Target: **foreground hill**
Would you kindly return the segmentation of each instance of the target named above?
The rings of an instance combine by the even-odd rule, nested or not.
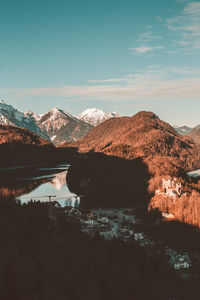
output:
[[[181,136],[168,124],[162,121],[154,114],[150,112],[141,112],[131,117],[112,118],[108,120],[96,127],[85,137],[79,141],[70,145],[70,146],[77,147],[80,153],[91,152],[101,152],[105,154],[127,159],[133,159],[138,157],[142,157],[144,161],[148,164],[150,172],[159,174],[169,174],[173,175],[182,174],[186,171],[188,171],[200,168],[200,146],[194,143],[190,138]]]
[[[57,162],[65,160],[70,160],[72,155],[70,151],[65,151],[57,148],[50,142],[41,138],[31,131],[27,129],[17,127],[9,125],[0,125],[0,166],[14,166],[24,164],[47,163]]]
[[[40,146],[45,146],[55,147],[48,141],[43,139],[31,131],[27,129],[17,127],[13,126],[4,125],[0,125],[0,145],[7,143],[16,144],[26,144]]]

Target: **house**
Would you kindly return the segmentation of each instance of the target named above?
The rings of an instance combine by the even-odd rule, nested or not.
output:
[[[84,223],[89,225],[92,226],[98,225],[98,224],[95,220],[91,219],[87,219],[89,220],[84,220]]]
[[[190,257],[186,254],[175,254],[177,255],[172,255],[170,260],[170,264],[172,265],[175,270],[185,269],[190,267],[191,266],[191,262]]]
[[[135,232],[134,237],[136,241],[143,240],[144,238],[144,233],[142,232],[140,233],[136,233]]]
[[[173,180],[170,176],[168,179],[164,179],[163,177],[162,182],[162,186],[164,194],[168,196],[175,197],[178,195],[179,196],[181,196],[182,192],[182,186],[181,182],[179,182],[177,178],[173,178]]]
[[[109,223],[109,218],[105,216],[98,216],[97,221],[104,223]]]

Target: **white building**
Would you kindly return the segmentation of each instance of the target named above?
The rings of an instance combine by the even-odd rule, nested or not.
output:
[[[135,232],[134,237],[136,241],[143,240],[144,238],[144,233],[142,232],[140,233],[136,233]]]
[[[170,176],[168,179],[164,179],[163,177],[162,182],[162,186],[164,193],[165,194],[169,196],[176,197],[178,195],[180,196],[182,193],[182,186],[181,182],[179,182],[177,178],[173,178],[173,180]]]
[[[97,219],[97,221],[104,223],[109,223],[109,218],[106,216],[98,216]]]
[[[191,266],[191,262],[190,257],[186,254],[180,255],[182,254],[176,254],[178,255],[171,256],[170,262],[171,264],[174,268],[176,270],[189,268]]]

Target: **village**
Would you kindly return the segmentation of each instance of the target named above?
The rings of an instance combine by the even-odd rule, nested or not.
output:
[[[132,213],[131,209],[91,209],[88,213],[84,213],[79,210],[78,206],[65,206],[63,209],[56,201],[48,203],[51,208],[49,217],[55,221],[57,215],[64,213],[66,217],[78,219],[81,227],[81,231],[85,233],[92,239],[98,234],[101,237],[107,240],[117,239],[121,239],[125,242],[134,243],[138,244],[143,247],[150,253],[155,253],[155,251],[166,260],[168,261],[170,267],[175,271],[179,270],[182,277],[187,278],[189,275],[187,271],[192,267],[192,260],[188,253],[184,252],[180,253],[166,246],[166,247],[160,242],[154,241],[147,236],[143,230],[143,227],[140,220]]]
[[[72,218],[78,221],[82,232],[88,235],[91,240],[95,238],[98,235],[105,240],[120,239],[127,243],[134,243],[143,247],[150,253],[156,253],[162,257],[175,272],[179,271],[181,276],[187,278],[192,272],[191,270],[195,264],[196,260],[200,262],[200,257],[196,257],[192,254],[184,251],[181,252],[173,249],[165,245],[160,241],[154,241],[146,231],[145,223],[132,208],[114,209],[90,209],[84,210],[80,208],[81,197],[73,195],[65,199],[64,206],[55,195],[51,196],[44,196],[48,199],[46,203],[48,206],[49,217],[56,225],[56,220],[59,216],[63,216],[67,218]],[[175,178],[168,177],[167,179],[163,178],[159,189],[155,191],[155,194],[159,194],[165,197],[171,197],[175,201],[179,197],[185,193],[181,183]],[[175,217],[170,211],[162,211],[162,222],[173,220]],[[41,201],[45,201],[42,197]]]

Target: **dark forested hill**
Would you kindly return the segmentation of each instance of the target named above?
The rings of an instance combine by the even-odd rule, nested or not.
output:
[[[58,149],[50,142],[41,138],[31,131],[27,129],[8,125],[0,125],[0,166],[14,166],[22,164],[49,163],[63,161],[69,161],[72,156],[72,151],[69,149],[66,150],[62,149]]]

